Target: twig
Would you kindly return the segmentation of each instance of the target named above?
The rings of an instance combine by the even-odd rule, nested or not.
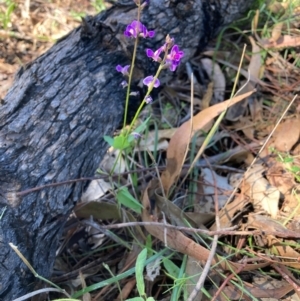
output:
[[[68,294],[67,293],[55,288],[42,288],[44,289],[40,289],[27,294],[23,296],[13,300],[14,301],[21,301],[26,300],[36,295],[44,293],[52,292],[56,292],[63,293],[69,298],[71,298],[72,297]]]
[[[209,236],[218,235],[273,235],[282,238],[300,238],[300,233],[292,232],[285,233],[277,231],[256,230],[250,231],[237,231],[238,226],[235,226],[218,230],[213,231],[195,228],[179,226],[157,222],[128,222],[126,223],[121,223],[103,226],[101,224],[101,229],[109,229],[129,227],[138,226],[158,226],[175,229],[181,231],[196,233],[201,233]]]
[[[85,177],[73,179],[68,180],[55,183],[52,183],[39,186],[27,189],[19,192],[15,192],[15,196],[19,197],[22,196],[48,188],[57,187],[65,185],[73,184],[79,182],[84,182],[102,179],[116,178],[120,176],[120,174],[115,174],[113,175],[100,175],[92,177]],[[153,166],[155,167],[150,167],[141,169],[137,169],[129,171],[123,172],[122,175],[127,175],[133,173],[137,173],[147,171],[153,171],[157,169],[161,171],[166,169],[166,166]],[[215,167],[219,169],[223,169],[227,170],[228,168],[230,171],[230,168],[225,166],[213,165]],[[186,164],[182,166],[185,168],[189,168],[191,164]],[[207,167],[207,165],[203,163],[200,163],[199,166],[203,167]],[[214,158],[214,162],[216,161]]]
[[[202,289],[207,276],[210,270],[211,265],[215,255],[218,243],[218,238],[220,237],[216,234],[214,236],[209,256],[202,272],[192,292],[188,298],[187,301],[193,301],[197,296],[200,290]],[[219,209],[218,192],[216,188],[215,189],[214,199],[216,216],[215,220],[217,226],[217,230],[220,230],[220,226],[219,213],[218,215]],[[214,187],[217,187],[217,183],[216,180],[215,175],[216,174],[212,173],[214,183]],[[208,161],[209,168],[212,169],[209,163]]]

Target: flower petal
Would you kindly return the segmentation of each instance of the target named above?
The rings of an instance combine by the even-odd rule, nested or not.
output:
[[[144,78],[143,82],[145,86],[146,85],[148,86],[152,83],[153,79],[153,76],[149,76],[145,78]]]

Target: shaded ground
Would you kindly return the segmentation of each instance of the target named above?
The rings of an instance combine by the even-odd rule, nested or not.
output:
[[[0,92],[0,97],[4,97],[12,82],[14,73],[20,68],[37,57],[51,47],[56,40],[62,37],[74,28],[79,25],[81,16],[94,15],[97,11],[93,1],[82,0],[76,1],[69,0],[63,1],[17,1],[4,1],[0,2],[0,79],[1,83]],[[27,3],[31,4],[28,10]]]

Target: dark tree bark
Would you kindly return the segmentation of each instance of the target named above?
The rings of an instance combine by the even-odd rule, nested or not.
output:
[[[133,40],[124,37],[123,32],[126,25],[136,18],[136,6],[132,0],[123,0],[109,10],[94,17],[86,18],[82,25],[68,34],[43,55],[18,72],[14,83],[0,107],[0,213],[6,208],[0,223],[0,300],[6,301],[11,300],[33,290],[35,280],[33,275],[9,246],[10,242],[15,244],[40,275],[46,277],[50,276],[60,235],[66,219],[85,187],[83,182],[49,188],[23,195],[17,193],[34,187],[75,178],[92,176],[107,148],[102,136],[112,134],[122,121],[125,93],[121,86],[122,76],[115,71],[115,66],[129,64],[133,47]],[[155,50],[162,45],[168,33],[185,53],[184,61],[188,60],[206,45],[207,41],[217,33],[220,28],[238,18],[255,1],[223,0],[150,0],[150,5],[143,11],[142,20],[148,28],[157,31],[154,39],[141,40],[137,58],[134,85],[142,78],[154,73],[154,65],[146,58],[144,48],[149,47]]]

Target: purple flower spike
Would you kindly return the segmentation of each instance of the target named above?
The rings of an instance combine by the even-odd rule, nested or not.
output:
[[[122,73],[124,75],[129,75],[128,70],[130,66],[131,65],[127,65],[123,67],[121,65],[117,65],[116,68],[117,71]]]
[[[163,47],[160,47],[159,49],[154,52],[150,49],[146,49],[146,53],[148,57],[152,58],[153,60],[157,62],[161,62],[161,60],[160,55],[163,50]]]
[[[154,37],[155,33],[154,31],[148,31],[145,25],[143,25],[140,21],[134,20],[132,23],[127,26],[125,31],[124,34],[124,35],[128,37],[132,37],[137,38],[137,36],[140,36],[144,38],[149,37],[151,38]]]
[[[154,102],[153,101],[152,97],[149,95],[145,98],[146,105],[147,104]]]

